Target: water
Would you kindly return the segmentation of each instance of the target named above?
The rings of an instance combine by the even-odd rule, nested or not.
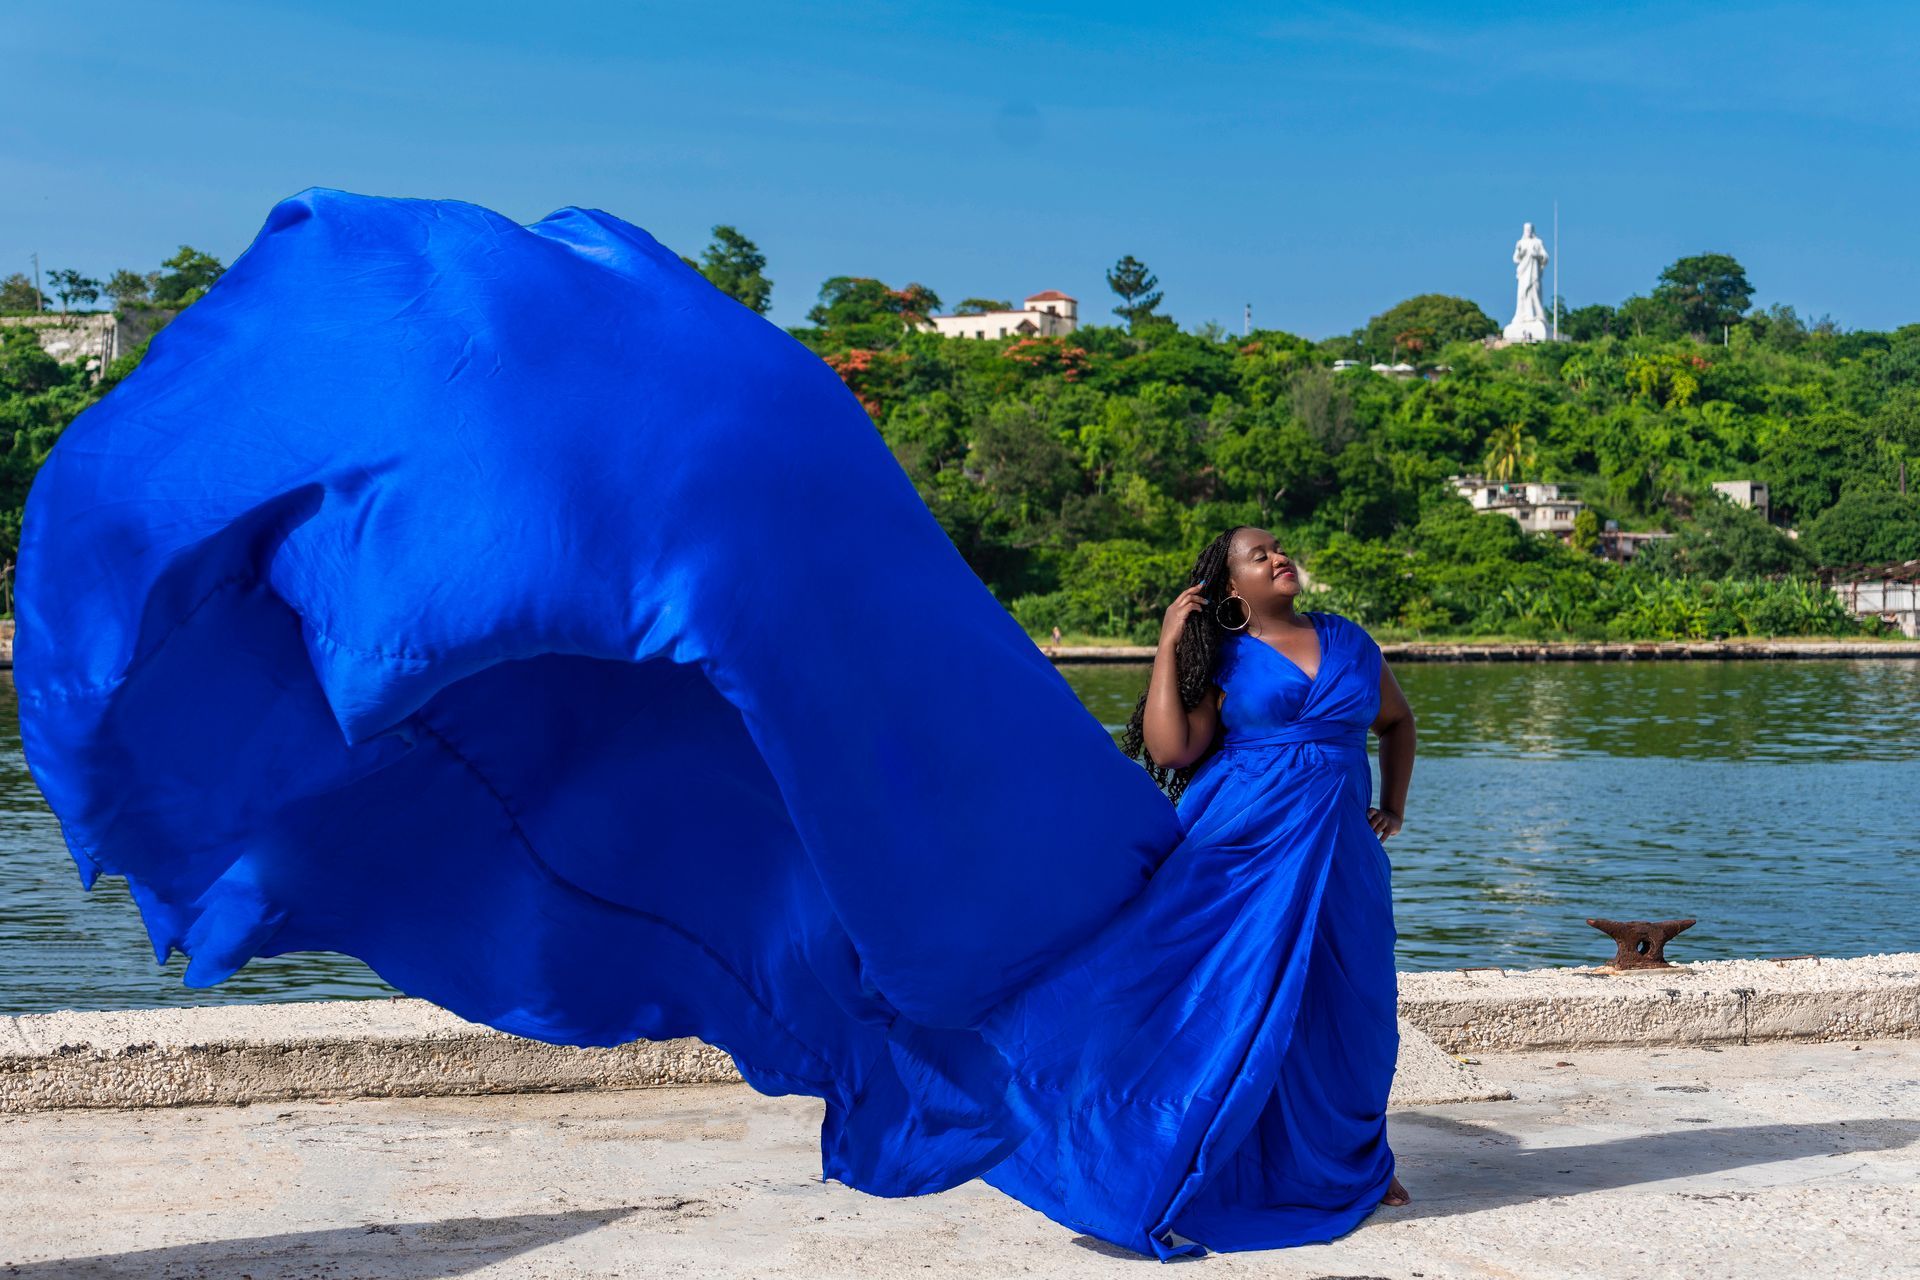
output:
[[[1672,948],[1680,959],[1920,950],[1919,830],[1913,794],[1920,777],[1920,660],[1884,660],[1545,664],[1404,664],[1397,673],[1419,717],[1420,745],[1405,832],[1389,841],[1402,968],[1497,964],[1513,967],[1600,961],[1612,944],[1583,923],[1585,917],[1700,919]],[[0,1013],[392,995],[372,972],[346,957],[310,953],[257,961],[216,989],[184,988],[182,957],[158,967],[124,884],[105,876],[90,894],[81,891],[54,821],[28,777],[18,741],[11,676],[0,676]],[[1062,671],[1097,717],[1117,732],[1147,676],[1146,666],[1077,666]]]
[[[1670,947],[1673,957],[1695,959],[1920,950],[1920,806],[1920,660],[1506,664],[1401,664],[1395,673],[1418,718],[1419,746],[1405,829],[1390,841],[1401,968],[1597,963],[1612,955],[1612,942],[1583,923],[1587,917],[1699,920]],[[1146,667],[1080,667],[1067,673],[1084,702],[1117,733],[1145,682]]]

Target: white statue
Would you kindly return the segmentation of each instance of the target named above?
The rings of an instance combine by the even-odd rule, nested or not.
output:
[[[1548,323],[1544,312],[1541,294],[1542,274],[1549,259],[1546,247],[1536,234],[1532,222],[1527,222],[1513,252],[1517,283],[1517,300],[1515,317],[1504,329],[1504,337],[1511,342],[1541,342],[1549,339]]]

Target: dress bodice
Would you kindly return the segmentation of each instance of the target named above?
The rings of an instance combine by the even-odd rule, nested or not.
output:
[[[1362,628],[1337,614],[1312,612],[1302,615],[1311,620],[1319,639],[1322,659],[1313,677],[1272,645],[1243,631],[1232,634],[1223,644],[1214,680],[1227,693],[1221,708],[1224,747],[1241,748],[1314,742],[1365,747],[1365,735],[1379,712],[1380,650]]]

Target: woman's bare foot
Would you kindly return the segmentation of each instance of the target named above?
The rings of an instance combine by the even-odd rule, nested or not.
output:
[[[1388,1206],[1403,1206],[1410,1203],[1410,1195],[1395,1175],[1382,1199],[1381,1204]]]

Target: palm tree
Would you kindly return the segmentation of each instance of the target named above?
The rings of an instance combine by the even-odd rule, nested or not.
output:
[[[1523,424],[1516,422],[1495,429],[1490,437],[1484,463],[1488,479],[1502,483],[1521,481],[1535,463],[1534,441],[1526,434]]]

